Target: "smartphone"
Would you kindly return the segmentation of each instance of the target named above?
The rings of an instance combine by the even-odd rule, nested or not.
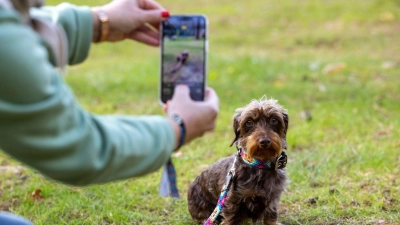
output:
[[[204,101],[207,72],[207,49],[208,45],[207,36],[207,31],[208,19],[203,15],[173,15],[161,23],[160,36],[161,53],[159,99],[161,104],[164,104],[171,99],[174,93],[175,86],[181,84],[186,84],[190,90],[190,97],[196,101]]]

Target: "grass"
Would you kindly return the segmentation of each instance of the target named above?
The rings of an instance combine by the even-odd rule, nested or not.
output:
[[[214,87],[220,97],[220,111],[216,130],[184,147],[180,156],[174,158],[178,173],[178,184],[183,198],[177,200],[159,197],[157,193],[161,171],[143,177],[117,182],[80,188],[69,187],[50,180],[28,168],[0,171],[0,210],[10,211],[23,216],[38,224],[193,224],[187,210],[185,197],[189,183],[205,168],[220,158],[234,153],[236,149],[228,147],[233,138],[231,127],[231,118],[235,109],[246,104],[252,99],[259,99],[264,95],[275,98],[289,110],[290,124],[288,135],[288,171],[291,181],[281,201],[279,221],[285,224],[400,224],[400,143],[399,139],[400,113],[399,77],[400,69],[400,3],[395,0],[328,0],[276,1],[200,0],[196,1],[177,0],[159,2],[173,13],[199,13],[207,15],[210,22],[209,35],[210,47],[208,63],[208,85]],[[159,50],[130,42],[94,45],[91,51],[91,56],[84,64],[69,68],[66,81],[74,91],[78,100],[87,110],[100,114],[163,114],[157,100],[159,61]],[[0,162],[4,166],[20,165],[16,161],[2,154]],[[31,194],[36,189],[41,189],[43,199],[35,200]],[[76,4],[87,4],[92,6],[100,1],[75,1]],[[56,3],[49,0],[47,4]]]

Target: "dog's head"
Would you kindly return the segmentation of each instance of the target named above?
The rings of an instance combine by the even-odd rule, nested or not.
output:
[[[248,155],[251,157],[257,158],[264,161],[278,157],[283,150],[287,148],[286,134],[288,129],[289,117],[287,111],[274,100],[261,99],[260,101],[254,100],[250,102],[247,106],[237,109],[233,118],[233,127],[235,134],[235,138],[232,143],[231,146],[235,143],[246,149]]]

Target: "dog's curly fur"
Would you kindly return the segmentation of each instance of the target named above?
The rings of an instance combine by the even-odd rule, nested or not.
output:
[[[280,198],[288,182],[285,169],[271,170],[252,167],[246,164],[241,159],[237,159],[235,166],[235,174],[222,211],[218,219],[218,223],[237,225],[242,224],[249,219],[255,222],[259,221],[265,224],[277,224],[278,212],[278,206]],[[233,127],[235,134],[235,140],[231,143],[242,147],[247,151],[247,155],[265,162],[270,162],[276,159],[287,146],[286,137],[289,119],[287,111],[273,99],[261,101],[253,100],[247,106],[237,109],[233,118]],[[234,160],[235,154],[233,156],[221,159],[206,170],[201,173],[189,187],[188,196],[188,209],[193,219],[199,222],[204,222],[210,215],[217,204],[221,190],[226,180],[226,176]]]

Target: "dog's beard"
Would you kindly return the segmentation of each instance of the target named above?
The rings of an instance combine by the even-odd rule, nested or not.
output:
[[[270,139],[270,144],[266,147],[264,147],[260,146],[259,142],[260,138],[264,138],[266,136],[252,135],[251,135],[241,141],[241,143],[245,146],[248,156],[252,158],[256,158],[260,160],[265,162],[269,160],[273,159],[277,157],[281,154],[282,148],[282,143],[281,138],[278,134],[274,133],[272,133],[268,135]]]

